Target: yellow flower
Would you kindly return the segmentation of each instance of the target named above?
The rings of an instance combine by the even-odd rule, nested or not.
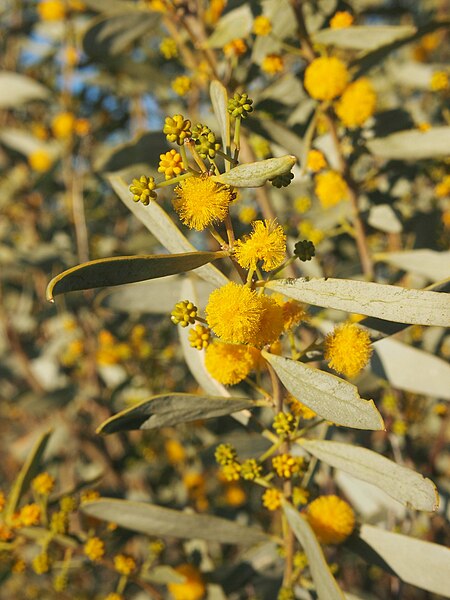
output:
[[[175,188],[177,198],[173,200],[173,205],[181,220],[185,225],[200,232],[214,223],[223,221],[227,216],[230,203],[234,200],[234,195],[230,187],[216,183],[209,176],[203,176],[199,177],[191,177],[182,181],[180,185]]]
[[[270,19],[264,15],[260,15],[255,18],[253,24],[253,33],[258,36],[266,36],[271,33],[272,29],[272,25]]]
[[[447,72],[443,71],[437,71],[433,73],[431,78],[430,87],[432,91],[441,91],[445,90],[449,88],[449,76]]]
[[[166,60],[177,57],[178,52],[177,45],[174,39],[169,37],[165,37],[160,43],[159,50]]]
[[[196,567],[190,564],[183,564],[175,568],[176,572],[185,577],[185,581],[182,583],[169,583],[167,587],[173,599],[174,600],[200,600],[205,597],[206,587],[200,572]]]
[[[320,496],[309,505],[306,511],[307,518],[319,541],[324,544],[338,544],[342,542],[352,533],[355,526],[355,516],[353,511],[349,504],[334,494],[326,496]]]
[[[55,479],[47,472],[43,472],[37,476],[32,480],[32,487],[34,491],[38,494],[43,495],[47,495],[51,492],[53,488],[55,483]]]
[[[164,446],[167,457],[170,464],[175,465],[179,464],[184,462],[186,458],[186,453],[184,448],[177,439],[166,439]]]
[[[99,561],[104,556],[105,552],[105,546],[103,541],[98,537],[92,537],[84,544],[84,554],[92,561]]]
[[[315,193],[323,207],[328,208],[337,204],[341,201],[347,199],[348,192],[348,188],[346,183],[342,176],[337,171],[329,170],[315,176]]]
[[[260,297],[247,287],[231,282],[212,292],[206,309],[206,316],[209,327],[225,342],[236,343],[247,343],[258,333],[263,306]]]
[[[376,95],[370,81],[366,78],[361,78],[348,86],[341,97],[336,106],[336,113],[345,126],[351,128],[362,126],[368,118],[372,116],[375,110],[376,102]]]
[[[286,248],[286,236],[284,233],[283,228],[274,221],[266,220],[252,222],[253,232],[242,240],[238,240],[235,245],[235,255],[238,262],[245,269],[255,269],[258,261],[263,261],[262,268],[266,271],[270,271],[281,265],[285,258]]]
[[[299,472],[304,462],[302,457],[294,457],[289,454],[285,453],[272,458],[272,465],[274,469],[278,476],[285,479],[289,479],[295,474]]]
[[[243,55],[247,51],[247,47],[245,41],[240,38],[236,38],[227,43],[223,48],[225,55],[230,56],[235,56],[237,57]]]
[[[205,348],[210,344],[210,329],[200,324],[198,324],[190,330],[188,337],[190,345],[194,348],[201,350]]]
[[[278,339],[282,332],[284,327],[283,314],[283,308],[273,299],[264,295],[259,297],[262,304],[262,312],[257,333],[250,339],[252,345],[260,347],[274,342]]]
[[[359,373],[367,364],[370,358],[372,351],[369,334],[364,330],[352,323],[345,323],[335,328],[334,332],[328,335],[325,340],[325,350],[324,355],[329,364],[332,369],[349,377],[353,377]]]
[[[313,149],[308,152],[307,159],[307,167],[313,172],[317,172],[326,167],[327,163],[325,158],[322,152],[317,150]]]
[[[277,490],[273,488],[270,488],[265,490],[262,497],[262,501],[264,506],[269,510],[274,511],[278,509],[281,505],[282,497],[281,493]]]
[[[261,69],[266,73],[270,75],[274,75],[283,71],[284,67],[284,62],[283,57],[277,54],[268,54],[263,60],[261,65]]]
[[[349,27],[353,24],[354,18],[349,12],[345,11],[337,11],[330,21],[330,29],[337,29]]]
[[[205,366],[211,376],[224,385],[235,385],[244,379],[254,367],[254,357],[248,346],[233,344],[229,344],[218,342],[214,342],[206,348],[205,357]]]
[[[62,112],[57,115],[53,118],[51,126],[54,136],[58,139],[68,139],[72,134],[74,130],[75,122],[75,118],[73,113],[67,112]]]
[[[181,154],[174,149],[172,149],[164,154],[160,154],[160,160],[158,170],[159,173],[164,173],[166,180],[170,179],[179,175],[185,170],[182,160]]]
[[[41,19],[45,21],[53,21],[62,20],[65,16],[65,3],[61,0],[41,0],[37,8],[38,13]]]
[[[346,65],[339,59],[335,57],[321,57],[313,60],[307,68],[305,72],[304,86],[310,96],[315,99],[320,100],[331,100],[342,94],[349,80],[349,74]]]
[[[180,96],[183,96],[187,94],[191,88],[192,83],[191,78],[185,75],[181,75],[172,82],[171,86],[174,92]]]
[[[41,509],[39,505],[35,503],[31,503],[26,505],[20,510],[18,518],[21,525],[26,527],[38,524],[40,520],[41,514]]]
[[[131,557],[123,554],[119,554],[114,557],[114,567],[116,571],[120,574],[125,575],[130,575],[136,568],[136,564],[135,560]]]
[[[44,172],[48,171],[51,167],[53,162],[51,156],[45,149],[39,149],[32,152],[28,157],[28,161],[30,166],[34,171],[39,172]]]

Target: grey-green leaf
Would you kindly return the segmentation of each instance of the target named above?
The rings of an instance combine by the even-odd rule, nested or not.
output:
[[[397,132],[385,137],[368,140],[366,144],[369,150],[374,154],[385,159],[404,160],[419,160],[440,157],[444,157],[450,154],[450,126],[442,126],[440,127],[435,127],[423,132],[418,129],[409,130]]]
[[[371,547],[403,581],[410,584],[426,590],[432,593],[441,595],[445,597],[450,597],[450,549],[444,546],[417,539],[400,534],[394,533],[369,525],[362,525],[359,537]]]
[[[447,294],[355,280],[324,278],[316,279],[300,278],[293,280],[275,280],[268,282],[266,286],[275,291],[305,303],[379,318],[400,323],[443,326],[450,326],[450,302]]]
[[[355,26],[339,29],[323,29],[313,34],[313,39],[316,43],[349,49],[371,51],[375,49],[398,40],[414,35],[416,28],[412,26],[406,25],[395,26],[383,25],[378,26],[371,25],[367,26]]]
[[[213,418],[231,414],[244,409],[254,408],[258,404],[254,401],[246,398],[226,397],[215,397],[204,395],[177,393],[168,393],[152,397],[111,417],[99,426],[96,432],[106,434],[137,429],[141,430],[172,426],[182,423],[203,419]]]
[[[308,559],[309,568],[316,588],[317,596],[319,600],[344,600],[344,596],[330,570],[320,545],[313,531],[305,518],[290,504],[284,502],[283,510],[295,536],[303,548]]]
[[[106,521],[113,522],[119,526],[140,533],[155,536],[167,536],[184,539],[197,538],[227,544],[250,545],[265,541],[270,538],[262,531],[253,527],[248,527],[236,522],[217,517],[184,512],[141,502],[102,498],[102,499],[86,503],[81,506],[81,510],[86,514]]]
[[[334,375],[294,360],[271,354],[263,350],[262,353],[264,357],[271,365],[288,391],[295,397],[323,418],[339,425],[360,429],[375,430],[384,430],[383,420],[372,400],[364,400],[359,396],[356,386]]]
[[[241,164],[227,172],[215,177],[216,180],[222,183],[236,187],[260,187],[270,180],[278,176],[289,172],[296,162],[296,156],[285,155],[278,158],[272,158],[251,163],[247,163]]]
[[[399,465],[379,454],[363,447],[332,441],[302,439],[298,443],[312,455],[335,468],[340,469],[357,478],[377,486],[396,500],[409,507],[417,510],[434,511],[438,508],[439,499],[436,488],[433,482],[412,470]]]
[[[65,271],[52,279],[47,288],[47,299],[52,301],[54,296],[63,293],[80,290],[119,285],[163,277],[192,270],[224,256],[223,252],[195,252],[182,254],[131,256],[115,257],[96,260],[81,264]]]

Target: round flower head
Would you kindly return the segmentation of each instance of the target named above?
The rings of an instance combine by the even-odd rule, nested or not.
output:
[[[313,98],[319,100],[331,100],[341,95],[345,88],[349,78],[349,74],[346,65],[339,59],[335,57],[320,57],[312,61],[305,71],[304,85],[309,95]]]
[[[192,565],[188,564],[182,564],[175,568],[176,572],[185,577],[185,581],[182,583],[169,583],[167,586],[173,600],[200,600],[205,597],[206,588],[200,572]]]
[[[251,342],[253,345],[258,347],[273,343],[278,339],[282,332],[284,327],[283,308],[272,298],[262,295],[260,298],[263,310],[261,314],[258,330],[256,334],[252,337]]]
[[[206,318],[209,326],[222,341],[233,343],[249,343],[258,334],[263,307],[262,301],[255,292],[246,287],[231,282],[212,292],[206,307]]]
[[[324,544],[338,544],[342,542],[352,533],[355,526],[355,516],[353,511],[349,504],[335,495],[329,495],[327,496],[321,496],[309,504],[306,511],[308,521],[320,542]]]
[[[323,208],[328,208],[337,204],[341,201],[347,199],[348,189],[346,182],[338,172],[330,170],[318,174],[315,178],[315,192]]]
[[[214,342],[207,347],[205,353],[205,364],[206,368],[212,377],[224,385],[235,385],[247,377],[254,365],[254,357],[248,346],[218,342]]]
[[[173,200],[173,205],[182,222],[190,228],[200,231],[210,226],[214,223],[223,221],[227,216],[230,203],[234,200],[234,195],[229,186],[225,186],[217,183],[207,176],[191,177],[182,181],[180,185],[175,188],[177,198]]]
[[[376,104],[376,95],[370,81],[366,78],[361,78],[348,86],[339,100],[336,106],[336,113],[345,126],[351,128],[357,127],[363,125],[367,119],[373,115]]]
[[[345,323],[335,328],[334,332],[328,335],[325,340],[325,358],[332,369],[349,377],[353,377],[359,373],[367,364],[370,358],[372,351],[369,334],[364,330],[352,323]]]
[[[286,248],[286,237],[281,226],[274,221],[265,220],[265,221],[256,221],[252,224],[253,232],[243,240],[237,240],[235,247],[235,255],[238,262],[244,269],[255,269],[258,261],[263,261],[262,268],[266,271],[270,271],[276,268],[282,263],[285,258]]]

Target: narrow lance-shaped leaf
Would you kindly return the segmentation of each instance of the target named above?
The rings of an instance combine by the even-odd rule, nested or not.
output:
[[[353,280],[326,278],[314,279],[300,278],[292,280],[274,280],[267,283],[266,287],[294,299],[313,305],[366,315],[400,323],[443,326],[450,326],[450,303],[449,298],[446,294],[423,290],[408,289],[396,286]]]
[[[295,536],[303,548],[308,559],[308,563],[310,570],[316,589],[317,595],[319,600],[344,600],[345,597],[339,587],[330,570],[320,545],[313,531],[305,518],[290,504],[284,502],[283,510]]]
[[[88,502],[82,505],[81,510],[86,514],[102,520],[113,522],[119,526],[140,533],[155,536],[167,536],[184,539],[197,538],[227,544],[250,545],[269,540],[268,536],[262,531],[253,527],[246,527],[239,523],[213,516],[191,514],[146,503],[104,498],[99,500]]]
[[[240,164],[229,171],[214,178],[218,182],[236,187],[259,187],[263,185],[268,181],[278,176],[289,172],[296,162],[296,157],[290,155],[286,155],[278,158],[272,158],[251,163]]]
[[[213,80],[210,85],[210,97],[215,116],[218,122],[223,146],[225,154],[230,146],[230,120],[228,112],[228,98],[226,89],[218,80]]]
[[[177,393],[171,393],[155,396],[121,412],[111,417],[98,427],[97,433],[112,433],[129,430],[140,429],[150,429],[171,426],[181,423],[193,421],[200,419],[207,419],[231,414],[241,410],[256,407],[257,403],[251,399],[230,397],[226,398],[201,395]]]
[[[262,354],[271,365],[288,391],[295,397],[322,417],[336,424],[358,429],[377,430],[384,430],[383,420],[372,400],[363,400],[358,394],[356,386],[336,376],[299,362],[269,353],[263,350]]]
[[[439,498],[433,482],[412,470],[399,465],[375,452],[365,448],[338,442],[318,440],[308,440],[304,439],[299,441],[300,445],[316,458],[357,478],[377,486],[398,501],[407,506],[417,510],[434,511],[438,506]]]
[[[81,264],[65,271],[52,279],[47,288],[47,299],[52,301],[54,296],[63,293],[80,290],[119,285],[152,279],[189,271],[197,268],[219,258],[226,256],[226,252],[195,252],[183,254],[160,255],[126,256],[100,259]]]

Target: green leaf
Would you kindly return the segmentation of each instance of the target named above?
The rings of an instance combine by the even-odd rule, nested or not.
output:
[[[316,589],[318,600],[344,600],[345,596],[339,587],[330,570],[320,545],[314,533],[306,519],[290,504],[284,502],[283,510],[296,538],[302,547],[307,557],[312,578]]]
[[[450,364],[446,361],[423,350],[409,346],[395,339],[387,338],[373,343],[374,354],[372,358],[372,369],[375,374],[387,380],[394,388],[441,399],[450,400]]]
[[[228,97],[226,88],[217,80],[213,80],[210,85],[210,96],[213,109],[219,126],[223,147],[225,154],[230,146],[230,120],[228,110]]]
[[[398,132],[385,137],[368,140],[366,144],[369,150],[375,155],[386,159],[403,160],[417,160],[448,156],[450,153],[450,126],[442,126],[440,127],[435,127],[423,132],[417,129]]]
[[[226,44],[237,38],[246,38],[252,29],[253,19],[251,9],[246,3],[241,6],[228,12],[220,18],[214,27],[214,31],[207,41],[207,45],[211,48],[222,48]]]
[[[52,279],[47,288],[47,300],[53,301],[54,296],[73,291],[125,284],[162,277],[192,270],[227,255],[223,252],[194,252],[183,254],[130,256],[106,258],[87,262],[67,270]]]
[[[30,77],[9,71],[0,71],[0,109],[14,108],[33,100],[44,100],[49,96],[50,90],[43,85]]]
[[[441,545],[390,532],[368,525],[362,525],[359,536],[366,543],[382,558],[402,581],[436,594],[449,598],[450,584],[450,549]]]
[[[213,516],[194,514],[179,511],[141,502],[102,498],[103,499],[85,503],[80,507],[82,512],[93,517],[115,523],[119,526],[136,532],[153,536],[166,536],[185,539],[197,538],[226,544],[250,545],[269,540],[268,536],[262,531],[253,527],[247,527],[239,523]]]
[[[289,172],[296,162],[296,156],[286,155],[285,156],[263,160],[252,163],[247,163],[241,164],[227,172],[220,175],[214,178],[216,181],[236,187],[260,187],[270,180],[285,173]]]
[[[128,187],[122,179],[122,178],[116,175],[111,175],[108,179],[114,190],[122,201],[128,208],[155,237],[170,253],[196,252],[195,248],[182,233],[161,206],[157,202],[153,202],[147,206],[134,202]],[[212,265],[208,264],[195,271],[197,275],[213,284],[216,288],[228,284],[228,279],[216,268]]]
[[[31,481],[39,472],[41,461],[52,433],[51,430],[42,434],[36,442],[20,471],[13,484],[10,492],[8,496],[8,501],[5,510],[5,520],[9,520],[16,510],[21,499],[28,489]]]
[[[371,51],[385,45],[414,35],[417,31],[415,27],[409,25],[391,26],[387,25],[373,26],[352,26],[347,28],[337,29],[323,29],[313,34],[312,38],[315,43],[356,50],[362,50]]]
[[[396,286],[353,280],[326,278],[314,279],[301,278],[297,279],[274,280],[267,283],[266,287],[296,300],[318,306],[366,315],[400,323],[443,326],[450,326],[450,304],[448,296],[442,293],[404,288]]]
[[[155,396],[121,412],[111,417],[98,427],[97,432],[106,434],[138,429],[144,430],[172,426],[182,423],[203,419],[207,419],[231,414],[244,409],[253,408],[257,406],[256,402],[247,398],[215,397],[204,395],[177,393],[168,393]]]
[[[310,440],[302,439],[298,443],[311,454],[320,460],[357,478],[377,486],[393,498],[408,507],[416,510],[435,511],[440,503],[436,488],[433,482],[412,470],[399,465],[375,452],[365,448],[339,442],[318,440]]]
[[[339,425],[360,429],[375,430],[384,430],[384,423],[372,400],[365,400],[360,398],[356,386],[334,375],[294,360],[271,354],[263,350],[262,353],[264,357],[271,365],[288,391],[296,398],[325,419]]]

